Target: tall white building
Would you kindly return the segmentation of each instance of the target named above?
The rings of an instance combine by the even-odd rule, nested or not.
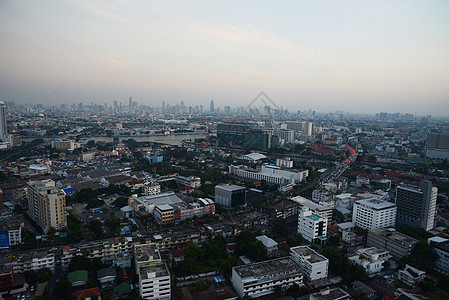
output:
[[[310,242],[315,242],[316,238],[317,239],[325,240],[327,233],[327,218],[321,216],[314,213],[307,207],[302,207],[301,211],[299,211],[298,218],[298,231],[302,236],[302,237]]]
[[[302,270],[304,274],[308,280],[315,280],[323,278],[327,278],[328,274],[328,270],[329,260],[325,257],[319,254],[307,246],[299,246],[290,248],[290,253],[292,258],[300,265]]]
[[[168,270],[167,266],[165,262],[156,263],[145,265],[139,267],[139,290],[140,296],[144,299],[156,299],[160,300],[164,299],[169,300],[171,299],[170,280],[170,274]]]
[[[395,204],[393,203],[373,198],[369,199],[360,200],[355,202],[353,208],[353,217],[352,222],[356,225],[362,228],[371,230],[372,229],[390,227],[394,227],[396,222],[396,216],[397,208]]]
[[[357,254],[349,258],[352,262],[363,267],[366,271],[368,275],[369,275],[381,272],[384,262],[388,261],[390,257],[389,252],[385,250],[378,249],[374,247],[366,248],[357,250]]]

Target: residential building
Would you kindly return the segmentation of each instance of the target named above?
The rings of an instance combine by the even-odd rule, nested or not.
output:
[[[170,300],[171,298],[170,273],[165,262],[161,262],[157,263],[149,264],[139,266],[139,294],[143,299],[147,299]]]
[[[299,204],[300,208],[305,207],[309,208],[312,212],[327,219],[328,224],[330,224],[332,220],[332,215],[333,207],[329,206],[325,206],[315,203],[312,201],[308,199],[301,196],[297,196],[290,199],[293,201]]]
[[[153,195],[160,194],[161,192],[161,188],[160,184],[156,181],[149,181],[144,183],[143,188],[144,194],[148,196]]]
[[[396,192],[397,218],[397,225],[406,225],[414,227],[420,227],[428,231],[432,229],[434,225],[434,220],[436,212],[436,203],[438,188],[433,186],[430,181],[421,181],[419,186],[407,185],[401,185],[397,187]]]
[[[298,231],[302,236],[305,239],[312,243],[316,241],[317,239],[324,240],[326,239],[327,231],[327,219],[314,213],[307,207],[303,207],[299,212],[298,217]]]
[[[323,278],[327,278],[328,274],[328,268],[329,262],[327,258],[316,252],[307,246],[299,246],[290,248],[290,254],[293,259],[299,264],[302,270],[304,275],[307,279],[311,281]]]
[[[55,182],[49,178],[48,180],[38,181],[32,181],[28,182],[27,197],[28,195],[28,213],[46,233],[51,227],[59,231],[67,226],[65,193],[60,189],[55,186]]]
[[[21,222],[17,220],[5,219],[4,218],[5,223],[1,224],[0,225],[0,248],[13,246],[21,244],[22,240],[22,235],[21,237],[22,229],[23,227],[24,229],[24,222]]]
[[[115,281],[117,276],[116,269],[112,267],[107,267],[109,268],[104,268],[97,271],[97,279],[100,283],[102,289],[103,288],[111,287],[115,286]]]
[[[384,262],[390,258],[389,252],[385,250],[375,248],[374,246],[369,248],[365,248],[357,250],[357,254],[349,258],[352,262],[363,267],[366,271],[368,275],[375,274],[381,272]]]
[[[310,294],[305,300],[348,300],[352,299],[350,295],[347,292],[340,288],[326,288],[322,290],[321,291]]]
[[[444,238],[436,236],[428,239],[428,244],[432,246],[433,246],[434,251],[438,256],[437,260],[435,263],[434,268],[436,271],[446,275],[449,275],[449,239]]]
[[[407,264],[403,270],[399,270],[397,276],[398,280],[399,280],[408,285],[412,287],[416,287],[416,285],[426,278],[426,272],[415,268]]]
[[[397,209],[396,205],[393,203],[373,198],[369,199],[358,200],[354,203],[353,210],[353,217],[352,222],[356,225],[364,229],[370,229],[390,227],[395,226]]]
[[[292,160],[288,157],[284,158],[277,158],[276,161],[276,166],[283,168],[293,168],[293,160]]]
[[[88,277],[88,271],[86,270],[77,270],[68,274],[68,280],[71,282],[72,286],[72,287],[81,286],[87,283]]]
[[[303,275],[297,263],[290,257],[284,257],[276,259],[239,266],[233,268],[231,280],[235,290],[241,299],[245,297],[255,298],[260,297],[274,293],[278,285],[281,289],[285,289],[294,284],[303,285]]]
[[[13,268],[11,264],[1,264],[0,267],[0,295],[8,293],[12,285],[14,277],[13,270]]]
[[[290,217],[295,217],[295,215],[297,220],[298,208],[299,205],[294,201],[290,200],[284,200],[284,201],[271,205],[265,208],[265,212],[269,214],[271,219],[275,219],[279,218],[286,219]]]
[[[224,206],[222,207],[228,210],[237,207],[242,206],[246,204],[246,188],[241,186],[234,185],[228,184],[222,184],[215,186],[215,203]]]
[[[88,162],[93,160],[95,157],[95,153],[93,152],[83,152],[79,154],[79,160],[84,162]]]
[[[370,230],[369,229],[367,237],[367,246],[388,250],[393,259],[398,260],[404,256],[409,255],[414,247],[418,244],[418,240],[396,231],[394,228],[380,228],[376,229]]]

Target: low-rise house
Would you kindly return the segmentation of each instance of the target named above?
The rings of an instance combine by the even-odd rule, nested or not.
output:
[[[87,270],[78,270],[68,274],[68,279],[71,283],[73,287],[78,286],[80,286],[86,284],[88,279],[88,274]]]
[[[352,262],[363,267],[366,271],[368,275],[375,274],[381,272],[384,262],[390,258],[389,252],[385,250],[378,249],[374,247],[369,248],[365,248],[357,250],[357,254],[349,258]]]
[[[260,235],[262,236],[257,236],[256,239],[260,241],[264,246],[267,250],[267,253],[270,254],[277,251],[278,249],[278,243],[273,240],[265,235]]]
[[[100,282],[101,288],[111,287],[115,285],[115,281],[117,276],[116,269],[112,267],[108,267],[110,268],[104,268],[97,271],[97,280]]]
[[[94,288],[85,289],[83,290],[77,291],[76,296],[76,300],[89,300],[94,299],[101,300],[100,292],[98,287],[94,287]]]

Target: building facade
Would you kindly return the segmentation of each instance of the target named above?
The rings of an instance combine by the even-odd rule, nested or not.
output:
[[[386,229],[379,228],[379,229],[368,230],[367,242],[367,246],[388,250],[393,259],[397,260],[405,256],[410,254],[414,247],[418,244],[418,240],[396,231],[394,228],[384,228]]]
[[[421,181],[419,186],[407,185],[401,185],[397,187],[396,192],[397,218],[397,225],[406,225],[414,227],[420,227],[428,231],[433,228],[436,211],[436,203],[438,188],[433,186],[430,181]]]
[[[46,233],[50,228],[54,228],[57,230],[61,230],[67,226],[66,207],[65,193],[60,189],[55,186],[55,181],[48,179],[50,180],[38,181],[32,181],[28,182],[27,197],[28,195],[28,213],[42,228]]]
[[[305,277],[309,280],[315,280],[323,278],[327,278],[328,274],[328,268],[329,262],[327,258],[316,252],[307,246],[299,246],[290,248],[290,254],[293,259],[299,264],[303,272]]]
[[[352,222],[356,225],[364,229],[370,229],[390,227],[394,227],[396,223],[396,217],[397,209],[396,204],[385,201],[372,198],[373,199],[368,199],[360,200],[355,202],[353,208],[353,217]]]
[[[224,185],[219,185],[215,186],[215,203],[222,205],[226,209],[230,209],[241,206],[246,204],[246,188],[241,186],[226,184],[222,184]]]
[[[298,225],[297,232],[301,234],[303,238],[313,243],[318,239],[322,240],[326,240],[327,230],[327,219],[314,213],[307,207],[303,207],[298,214]]]

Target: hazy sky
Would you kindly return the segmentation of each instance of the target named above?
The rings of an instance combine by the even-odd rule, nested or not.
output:
[[[130,95],[141,104],[160,105],[163,100],[169,103],[206,104],[213,98],[216,106],[247,106],[260,91],[266,92],[277,104],[293,110],[310,108],[320,111],[343,110],[353,112],[397,111],[422,114],[449,115],[449,1],[378,0],[374,1],[258,1],[65,1],[17,1],[1,0],[0,8],[0,99],[24,103],[54,104],[80,102],[112,103],[114,99],[126,104]]]

